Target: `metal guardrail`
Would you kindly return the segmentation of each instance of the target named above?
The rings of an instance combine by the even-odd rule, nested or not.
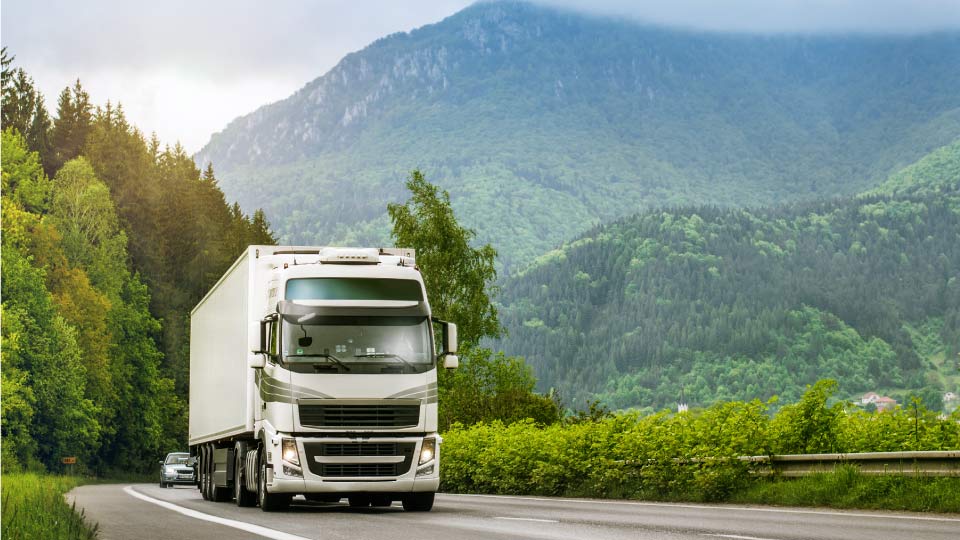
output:
[[[862,474],[875,475],[907,475],[949,477],[960,477],[960,451],[922,451],[831,454],[810,454],[759,456],[743,456],[740,460],[759,464],[758,474],[776,474],[788,477],[800,477],[818,473],[829,472],[840,466],[847,465],[856,465]]]

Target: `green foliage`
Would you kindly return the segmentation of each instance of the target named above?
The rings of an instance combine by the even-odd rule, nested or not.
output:
[[[506,356],[503,352],[493,354],[487,349],[471,347],[460,351],[460,368],[451,371],[441,370],[439,374],[439,431],[445,431],[457,423],[467,425],[498,420],[508,424],[527,419],[542,425],[551,424],[560,420],[562,412],[559,403],[550,396],[541,395],[534,392],[535,382],[531,368],[525,364],[522,358]]]
[[[826,405],[828,400],[836,390],[837,382],[826,378],[807,388],[799,403],[782,407],[771,427],[776,434],[775,439],[774,453],[785,454],[830,453],[838,451],[839,426],[844,412],[841,403],[835,403],[831,406]]]
[[[755,482],[748,488],[734,494],[728,501],[738,503],[811,507],[818,506],[946,513],[960,512],[960,478],[929,478],[906,475],[891,475],[877,476],[861,474],[855,466],[843,466],[833,472],[818,474],[797,479],[772,479]]]
[[[960,413],[944,420],[921,408],[918,413],[922,418],[915,445],[904,444],[905,435],[914,436],[915,424],[907,421],[911,412],[902,408],[892,412],[844,414],[838,405],[826,404],[836,383],[823,380],[809,388],[798,403],[785,406],[771,418],[768,402],[725,402],[679,414],[664,412],[642,415],[635,412],[601,417],[594,421],[537,425],[532,419],[507,425],[499,421],[483,422],[471,426],[455,425],[444,434],[441,489],[457,492],[694,500],[705,501],[743,500],[770,503],[751,493],[768,493],[770,483],[755,473],[753,462],[736,459],[741,456],[767,455],[783,451],[811,451],[860,452],[913,449],[932,450],[960,447]],[[904,503],[904,489],[924,483],[916,478],[868,482],[857,475],[843,470],[826,478],[832,485],[856,483],[885,486],[883,493],[899,493],[889,502],[894,508]],[[842,492],[816,491],[807,483],[797,489],[804,497],[788,504],[854,504]],[[945,485],[932,486],[928,499],[911,507],[917,509],[954,508],[956,496],[943,498]],[[884,507],[882,494],[868,497],[864,504]]]
[[[459,339],[466,345],[475,345],[483,337],[497,337],[502,333],[497,312],[491,301],[491,294],[496,294],[497,289],[492,284],[496,278],[495,261],[496,251],[488,244],[476,249],[470,245],[475,236],[475,232],[459,225],[452,210],[448,193],[429,183],[419,171],[415,170],[410,175],[407,186],[412,196],[406,204],[392,204],[387,207],[393,226],[393,236],[397,246],[415,248],[418,266],[422,271],[432,311],[436,317],[457,322]]]
[[[97,525],[87,522],[82,511],[77,512],[75,507],[67,506],[64,495],[79,484],[78,478],[73,477],[27,474],[4,474],[2,480],[3,484],[2,507],[2,537],[9,540],[43,540],[56,538],[62,540],[95,540],[97,536]]]
[[[950,145],[912,171],[913,185],[923,186],[922,170],[936,190],[904,195],[879,195],[745,211],[700,207],[649,212],[595,229],[541,258],[505,284],[499,299],[507,335],[496,346],[525,357],[536,371],[541,389],[556,388],[577,406],[597,398],[612,408],[673,406],[683,392],[689,404],[704,405],[720,400],[780,397],[785,401],[796,400],[804,386],[824,377],[836,379],[840,396],[908,389],[923,393],[928,406],[938,407],[937,393],[955,388],[960,334],[960,191],[944,180],[960,161],[960,145]]]
[[[494,262],[497,252],[488,244],[478,249],[470,246],[474,232],[459,225],[450,204],[449,195],[428,182],[418,170],[410,174],[407,186],[412,196],[408,203],[390,205],[388,211],[393,222],[393,236],[398,246],[416,248],[417,266],[421,269],[434,316],[457,323],[461,351],[460,369],[450,372],[441,371],[439,375],[439,424],[442,431],[455,423],[473,424],[477,422],[498,420],[509,423],[530,418],[539,423],[554,423],[561,417],[559,405],[554,399],[534,393],[535,380],[530,369],[521,358],[508,357],[501,352],[494,355],[490,350],[477,347],[480,338],[500,336],[501,331],[496,308],[492,305],[491,294],[497,293],[492,283],[496,277]]]
[[[956,159],[960,151],[960,139],[932,152],[917,162],[895,173],[882,184],[867,193],[872,194],[903,195],[923,195],[941,193],[955,193],[960,191],[960,160]]]
[[[186,443],[187,311],[248,243],[275,243],[262,211],[250,218],[226,204],[211,167],[202,175],[180,146],[161,152],[155,138],[150,144],[126,121],[119,106],[93,110],[89,98],[79,83],[61,93],[57,120],[50,127],[41,96],[33,93],[30,78],[19,69],[14,80],[4,53],[4,117],[16,118],[13,128],[23,128],[23,122],[42,123],[44,144],[36,148],[28,126],[25,138],[14,129],[5,130],[2,143],[3,295],[2,431],[4,471],[57,468],[62,456],[76,456],[81,468],[101,472],[119,470],[130,472],[149,470],[156,456]],[[32,102],[33,112],[5,98]],[[44,173],[52,163],[57,167],[53,182]]]

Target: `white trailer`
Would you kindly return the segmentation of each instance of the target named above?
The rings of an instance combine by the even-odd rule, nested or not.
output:
[[[234,501],[240,506],[258,505],[266,511],[286,508],[295,494],[312,500],[337,501],[346,497],[352,506],[387,505],[399,499],[406,510],[430,510],[439,482],[440,438],[437,431],[437,364],[456,368],[456,325],[433,319],[413,249],[333,248],[295,246],[250,246],[191,312],[189,441],[191,454],[197,458],[198,485],[205,500]],[[435,345],[434,322],[441,331],[441,347]]]

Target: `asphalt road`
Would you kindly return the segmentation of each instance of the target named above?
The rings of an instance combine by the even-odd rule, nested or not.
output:
[[[455,539],[630,539],[705,540],[723,538],[745,540],[882,540],[960,539],[960,516],[904,513],[713,505],[654,503],[600,500],[439,494],[432,513],[405,513],[397,502],[390,508],[351,509],[345,503],[323,504],[296,499],[287,513],[265,513],[256,508],[238,508],[232,503],[204,502],[194,487],[162,489],[155,485],[131,485],[94,485],[78,487],[67,496],[91,519],[99,523],[102,540],[219,539],[252,539],[273,538],[279,540],[388,538],[392,540]]]

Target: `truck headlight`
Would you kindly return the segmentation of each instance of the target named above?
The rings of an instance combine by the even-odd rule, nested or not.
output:
[[[295,439],[289,438],[284,438],[282,442],[282,447],[281,451],[282,459],[282,469],[285,476],[299,477],[303,476],[302,470],[300,466],[299,455]]]
[[[295,440],[291,438],[284,438],[282,442],[282,456],[283,460],[291,464],[298,466],[300,465],[298,451]]]
[[[432,438],[423,439],[419,460],[419,466],[434,459],[436,455],[436,439]]]

